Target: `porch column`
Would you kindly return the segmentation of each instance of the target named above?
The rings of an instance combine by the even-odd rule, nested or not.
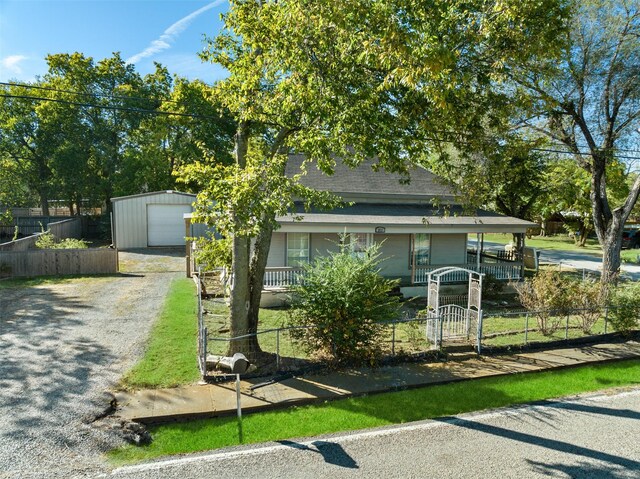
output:
[[[521,265],[520,280],[524,279],[525,272],[524,261],[524,252],[526,235],[525,233],[521,233],[521,238],[520,242],[521,246],[519,253],[520,263],[521,261]]]
[[[484,234],[482,233],[478,233],[477,236],[477,259],[476,257],[477,265],[477,270],[479,274],[480,272],[481,256],[482,256],[483,248]]]

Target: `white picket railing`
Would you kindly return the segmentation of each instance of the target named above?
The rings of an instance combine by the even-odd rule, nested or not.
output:
[[[478,268],[478,264],[472,263],[457,265],[451,265],[490,275],[499,280],[514,280],[521,279],[522,264],[520,262],[514,263],[511,262],[507,263],[481,263]],[[426,267],[419,267],[415,269],[414,275],[413,284],[427,284],[428,273],[442,267],[442,265],[433,265]],[[463,282],[467,281],[469,275],[464,271],[454,271],[442,277],[442,282],[446,283]]]

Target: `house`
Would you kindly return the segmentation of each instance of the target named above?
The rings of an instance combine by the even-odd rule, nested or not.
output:
[[[453,191],[431,172],[419,167],[410,170],[410,182],[402,181],[404,177],[381,170],[374,171],[370,162],[353,169],[341,163],[336,166],[334,175],[327,176],[309,164],[307,174],[300,179],[303,184],[313,189],[329,191],[340,196],[352,205],[330,211],[304,211],[301,204],[291,214],[277,218],[280,227],[273,235],[264,281],[264,304],[270,304],[300,277],[300,265],[312,261],[317,256],[339,249],[340,236],[346,233],[356,252],[375,242],[381,245],[382,258],[381,272],[384,276],[400,279],[401,292],[406,296],[424,296],[428,272],[443,266],[455,265],[488,274],[502,280],[520,279],[523,275],[522,252],[484,251],[483,238],[484,233],[512,233],[524,235],[527,229],[538,225],[531,222],[482,210],[469,213],[457,201]],[[292,154],[287,167],[287,175],[298,173],[304,157]],[[449,283],[465,279],[454,275],[448,278]]]

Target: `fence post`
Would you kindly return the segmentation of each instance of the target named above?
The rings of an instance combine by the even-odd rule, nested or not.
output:
[[[207,349],[208,343],[207,345],[208,337],[208,328],[204,326],[203,333],[204,331],[203,340],[202,356],[203,372],[203,379],[206,377],[207,373],[206,356],[207,358]]]
[[[483,320],[483,310],[480,310],[478,316],[478,321],[477,342],[477,351],[478,355],[481,355],[482,349],[481,342],[482,338]]]
[[[277,370],[280,370],[280,354],[279,350],[280,342],[280,329],[279,327],[276,331],[276,362]]]
[[[528,344],[528,334],[529,318],[529,314],[527,311],[525,318],[525,324],[524,343],[525,345]]]
[[[392,321],[392,356],[395,356],[395,342],[396,326],[396,322],[395,317]]]
[[[567,314],[566,318],[565,335],[565,341],[568,340],[569,321],[569,315]]]
[[[608,307],[605,307],[605,315],[604,322],[605,320],[604,327],[604,334],[607,334],[608,318]]]
[[[440,352],[442,350],[443,336],[443,331],[444,321],[443,321],[441,316],[438,317],[439,323],[439,339],[438,344]]]

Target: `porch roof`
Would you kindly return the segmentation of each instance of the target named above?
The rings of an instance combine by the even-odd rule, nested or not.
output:
[[[381,226],[391,230],[386,232],[404,232],[409,230],[419,232],[442,231],[477,233],[486,232],[525,232],[527,228],[537,226],[532,222],[484,210],[476,210],[471,213],[456,205],[448,207],[436,207],[432,205],[404,204],[381,204],[362,203],[327,211],[312,210],[306,213],[301,205],[296,205],[296,213],[276,218],[283,231],[293,231],[316,230],[320,227],[328,226],[327,232],[337,228],[352,230],[356,227],[365,227],[369,229]]]

